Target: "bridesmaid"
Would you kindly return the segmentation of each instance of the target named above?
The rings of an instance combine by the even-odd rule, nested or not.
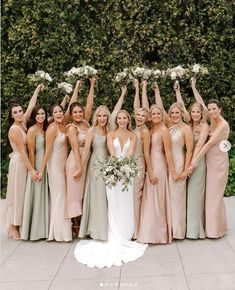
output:
[[[139,172],[138,176],[134,178],[133,188],[134,206],[135,228],[133,239],[137,239],[138,229],[139,229],[140,211],[143,192],[143,189],[145,177],[145,164],[144,147],[147,151],[149,149],[148,146],[149,130],[146,125],[148,121],[149,117],[149,111],[148,113],[149,105],[147,99],[147,90],[146,92],[147,82],[143,80],[142,97],[142,107],[140,107],[139,90],[139,83],[137,79],[135,79],[134,82],[135,91],[134,106],[136,127],[134,131],[133,131],[136,135],[136,145],[135,150],[133,156],[136,160],[138,168],[139,168]],[[149,152],[146,153],[149,154]]]
[[[33,96],[31,98],[27,109],[25,113],[23,113],[23,109],[19,104],[15,102],[10,105],[8,117],[9,127],[8,137],[13,151],[10,156],[9,170],[8,173],[7,194],[6,198],[5,221],[9,236],[16,240],[20,240],[20,236],[19,229],[22,224],[24,201],[25,190],[26,186],[27,174],[27,168],[31,175],[33,180],[37,180],[37,174],[30,162],[27,155],[26,140],[26,127],[25,125],[31,114],[32,110],[36,103],[38,95],[42,87],[43,86],[39,85],[34,92]]]
[[[205,219],[206,223],[205,225],[206,237],[211,238],[219,238],[225,235],[227,230],[226,212],[223,197],[225,188],[227,183],[229,163],[228,157],[228,153],[221,148],[221,141],[227,140],[229,135],[230,130],[229,125],[221,115],[222,108],[218,100],[213,99],[208,102],[208,116],[211,123],[209,129],[209,139],[192,161],[192,168],[197,167],[201,158],[206,154],[207,175],[206,176],[206,188],[205,211]]]
[[[179,84],[175,83],[174,88],[178,102],[172,104],[169,110],[169,114],[167,115],[163,107],[164,116],[171,136],[173,159],[177,175],[181,178],[174,180],[173,176],[169,175],[169,186],[171,209],[172,222],[173,238],[178,239],[184,239],[186,234],[186,180],[188,173],[188,169],[191,161],[193,150],[193,136],[191,128],[187,124],[183,122],[183,119],[188,119],[189,114],[187,112],[182,102],[182,97],[181,97]],[[157,104],[163,106],[158,85],[155,82],[154,92],[155,90],[155,100]]]
[[[173,158],[177,174],[180,175],[180,180],[174,181],[171,175],[169,177],[169,182],[170,198],[171,206],[172,220],[173,238],[178,239],[184,239],[186,234],[186,180],[188,173],[188,168],[190,164],[192,156],[194,143],[193,140],[193,136],[191,128],[186,124],[183,121],[184,112],[182,104],[177,102],[172,104],[169,110],[170,124],[169,130],[171,137]]]
[[[98,178],[99,170],[97,169],[98,161],[103,162],[108,156],[107,145],[107,134],[110,129],[110,112],[106,106],[99,106],[96,110],[94,114],[93,126],[88,131],[86,138],[85,146],[82,158],[82,164],[86,163],[88,158],[91,145],[92,147],[92,152],[88,167],[85,186],[83,206],[83,213],[81,221],[81,226],[79,236],[82,238],[88,235],[93,239],[104,240],[108,240],[108,213],[106,193],[106,189],[104,181]],[[121,86],[121,94],[117,103],[113,111],[112,115],[116,115],[121,108],[126,91],[126,86]]]
[[[174,167],[173,156],[172,158],[171,139],[167,128],[164,124],[163,117],[163,108],[159,105],[156,104],[151,107],[151,119],[152,121],[151,136],[145,136],[145,140],[148,140],[148,152],[150,149],[150,157],[146,153],[147,175],[144,188],[143,198],[141,206],[141,210],[140,225],[137,240],[142,243],[163,243],[161,244],[171,243],[172,239],[171,226],[170,202],[169,198],[168,177],[168,167],[171,174],[175,181],[178,178]]]
[[[67,126],[67,130],[69,142],[71,147],[70,153],[66,163],[67,192],[67,204],[66,217],[71,218],[72,220],[72,230],[77,237],[79,233],[79,226],[82,213],[82,204],[84,189],[84,185],[86,173],[87,161],[83,165],[80,158],[83,154],[86,135],[90,126],[88,122],[90,121],[93,104],[94,90],[95,82],[95,78],[90,78],[90,90],[87,99],[86,107],[84,112],[83,106],[77,102],[73,102],[70,107],[70,115],[72,118],[72,123]],[[77,99],[77,94],[80,86],[80,82],[78,81],[74,94]]]
[[[187,231],[186,236],[187,238],[196,239],[200,238],[201,239],[205,238],[204,225],[205,194],[206,172],[206,163],[205,156],[202,156],[199,162],[197,167],[192,174],[188,180],[187,187]],[[206,122],[205,111],[202,104],[196,102],[191,106],[190,111],[190,115],[191,119],[190,124],[193,132],[195,145],[192,160],[198,154],[207,140],[208,136],[209,128],[208,124]],[[191,78],[192,87],[195,87],[196,78]],[[194,94],[195,96],[195,90],[193,90]]]
[[[31,177],[29,173],[28,175],[25,196],[22,227],[21,234],[21,238],[24,240],[35,240],[44,239],[48,238],[49,216],[48,201],[49,197],[48,188],[47,174],[45,171],[40,182],[35,182]],[[37,104],[34,108],[30,117],[28,124],[29,129],[27,133],[27,144],[30,163],[35,170],[39,171],[43,159],[44,153],[44,149],[45,133],[48,124],[47,119],[47,115],[45,109],[41,105]]]

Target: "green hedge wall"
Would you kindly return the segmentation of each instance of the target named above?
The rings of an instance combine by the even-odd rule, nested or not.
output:
[[[119,86],[113,82],[114,75],[126,67],[139,66],[157,67],[161,69],[172,66],[198,63],[206,65],[210,71],[210,75],[203,79],[198,79],[197,86],[204,99],[217,98],[221,100],[224,108],[224,116],[229,121],[234,133],[234,120],[235,98],[233,93],[235,85],[234,78],[234,35],[232,5],[232,1],[224,0],[169,0],[163,1],[147,0],[72,0],[68,1],[62,0],[5,0],[2,5],[2,139],[3,169],[2,188],[5,188],[5,170],[7,161],[6,157],[10,150],[7,140],[6,124],[7,104],[10,99],[16,99],[26,105],[34,89],[28,80],[27,75],[39,69],[45,70],[53,77],[54,81],[49,89],[41,93],[39,101],[49,106],[54,103],[60,101],[62,97],[56,89],[56,83],[63,80],[63,72],[68,70],[73,66],[79,66],[83,64],[94,66],[99,72],[99,78],[96,87],[95,107],[102,103],[112,107],[119,94]],[[174,100],[174,94],[170,80],[163,80],[160,84],[161,94],[167,108]],[[187,105],[193,100],[189,82],[184,81],[181,85],[183,95]],[[129,86],[124,106],[127,110],[132,110],[133,102],[133,88]],[[88,83],[83,86],[82,96],[86,95],[88,88]],[[150,101],[153,101],[153,94],[149,88]],[[230,141],[234,141],[234,134],[231,134]]]

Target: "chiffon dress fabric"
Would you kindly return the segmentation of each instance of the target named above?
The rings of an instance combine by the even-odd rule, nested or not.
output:
[[[229,125],[226,129],[220,140],[209,149],[206,155],[207,174],[206,177],[206,187],[205,210],[205,220],[206,224],[205,226],[206,236],[209,238],[217,238],[221,237],[225,235],[227,230],[227,226],[226,211],[223,197],[227,182],[228,178],[229,162],[228,156],[228,152],[222,151],[220,147],[220,142],[223,140],[227,140],[229,133]]]
[[[72,240],[71,219],[69,218],[65,218],[66,202],[66,187],[65,166],[67,158],[67,139],[66,135],[57,129],[57,135],[54,141],[51,155],[47,165],[50,195],[51,206],[50,211],[50,219],[49,234],[48,241],[53,240],[59,241],[63,241],[67,242]]]
[[[108,241],[84,240],[79,241],[75,249],[74,254],[77,261],[90,267],[97,267],[99,268],[115,266],[120,266],[124,263],[136,260],[138,258],[143,255],[147,247],[147,245],[140,244],[136,242],[130,241],[134,233],[134,220],[133,197],[133,184],[129,184],[128,188],[124,191],[122,191],[122,183],[120,182],[111,189],[106,187],[106,189],[108,204]],[[127,154],[131,141],[129,138],[122,149],[117,137],[113,141],[116,157],[123,158]]]
[[[139,227],[140,211],[141,203],[142,199],[144,182],[145,176],[145,162],[142,143],[141,136],[139,130],[139,128],[136,128],[134,132],[136,134],[137,138],[136,147],[133,156],[135,159],[137,163],[138,169],[138,174],[139,175],[134,178],[133,187],[134,209],[134,213],[135,229],[133,238],[136,239],[137,237]]]
[[[10,137],[9,138],[10,144],[13,151],[9,156],[10,158],[8,173],[7,193],[6,198],[6,203],[5,201],[6,207],[4,213],[4,217],[5,223],[7,228],[12,225],[17,226],[21,226],[22,224],[24,203],[25,191],[26,187],[27,175],[27,169],[16,146]],[[24,130],[20,127],[16,125],[12,125],[9,131],[9,136],[12,128],[17,128],[22,136],[24,147],[25,152],[27,155],[26,138],[26,134]]]
[[[205,156],[202,156],[197,166],[188,180],[187,187],[187,228],[186,237],[193,239],[201,239],[205,238],[204,224],[205,220],[204,214],[205,210],[205,194],[206,172],[206,165]],[[194,131],[194,140],[195,144],[197,144],[200,133],[199,131]]]
[[[30,173],[28,173],[24,204],[23,219],[21,231],[21,239],[26,240],[33,240],[46,239],[48,238],[49,220],[49,196],[47,174],[46,169],[40,182],[36,182],[32,180]],[[39,171],[43,160],[44,154],[44,148],[45,138],[43,134],[37,134],[35,142],[36,146],[35,151],[35,167],[36,171]]]
[[[107,140],[106,136],[99,134],[98,130],[95,128],[93,129],[92,152],[88,166],[86,179],[85,186],[83,206],[83,213],[80,226],[79,237],[83,238],[89,235],[91,238],[101,240],[108,240],[108,207],[106,193],[105,183],[99,176],[100,171],[99,168],[99,162],[104,162],[108,155],[108,152],[106,144]]]
[[[173,238],[178,239],[184,239],[186,234],[186,180],[178,180],[175,182],[169,174],[169,187],[171,208],[172,224]],[[171,134],[172,148],[172,153],[175,167],[177,174],[181,174],[184,170],[185,154],[184,147],[185,147],[183,138],[178,123],[169,128],[170,136]]]
[[[74,179],[73,176],[75,173],[77,169],[76,161],[75,159],[73,150],[71,150],[66,163],[66,167],[67,187],[67,208],[66,217],[71,218],[77,217],[82,215],[82,207],[84,188],[85,181],[86,175],[86,171],[87,163],[83,165],[83,171],[82,175],[79,179],[79,180]],[[77,126],[73,124],[71,124],[66,127],[72,126],[76,128],[77,132],[78,143],[80,144],[84,144],[86,136],[87,132],[88,129],[82,129]],[[84,149],[84,145],[83,146],[79,146],[79,152],[82,157],[82,155]]]
[[[142,243],[151,243],[155,244],[160,243],[160,244],[171,243],[172,240],[171,223],[170,202],[169,197],[168,174],[168,170],[165,156],[164,151],[162,138],[158,132],[154,132],[151,137],[151,147],[150,156],[153,169],[153,173],[158,179],[158,184],[152,184],[147,174],[146,178],[142,202],[141,207],[141,213],[139,230],[137,240]]]

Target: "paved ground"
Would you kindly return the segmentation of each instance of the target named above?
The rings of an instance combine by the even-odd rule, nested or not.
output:
[[[187,240],[175,242],[170,245],[164,245],[150,246],[144,256],[133,262],[122,266],[102,269],[91,269],[78,263],[73,256],[73,252],[77,242],[77,239],[71,243],[62,243],[39,241],[41,242],[28,242],[8,240],[6,231],[3,225],[1,228],[1,289],[21,290],[42,290],[46,289],[55,290],[71,290],[75,289],[84,290],[108,290],[112,289],[147,290],[164,290],[168,289],[177,290],[200,290],[209,289],[214,290],[221,289],[228,290],[235,289],[235,197],[225,198],[229,225],[229,230],[225,238],[217,240],[210,239],[202,240]],[[2,207],[4,202],[0,202]]]

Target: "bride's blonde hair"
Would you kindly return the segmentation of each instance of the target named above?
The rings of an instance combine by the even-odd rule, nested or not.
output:
[[[102,105],[98,107],[97,108],[94,113],[93,118],[93,127],[97,126],[98,124],[98,115],[101,110],[104,110],[106,113],[108,117],[107,120],[106,127],[105,125],[107,132],[110,130],[110,116],[111,114],[109,110],[106,106]]]
[[[120,110],[116,115],[115,120],[115,124],[116,128],[115,129],[119,128],[118,127],[117,120],[117,118],[120,113],[124,113],[128,118],[129,122],[127,126],[127,129],[132,132],[131,119],[131,117],[129,113],[125,110]]]

